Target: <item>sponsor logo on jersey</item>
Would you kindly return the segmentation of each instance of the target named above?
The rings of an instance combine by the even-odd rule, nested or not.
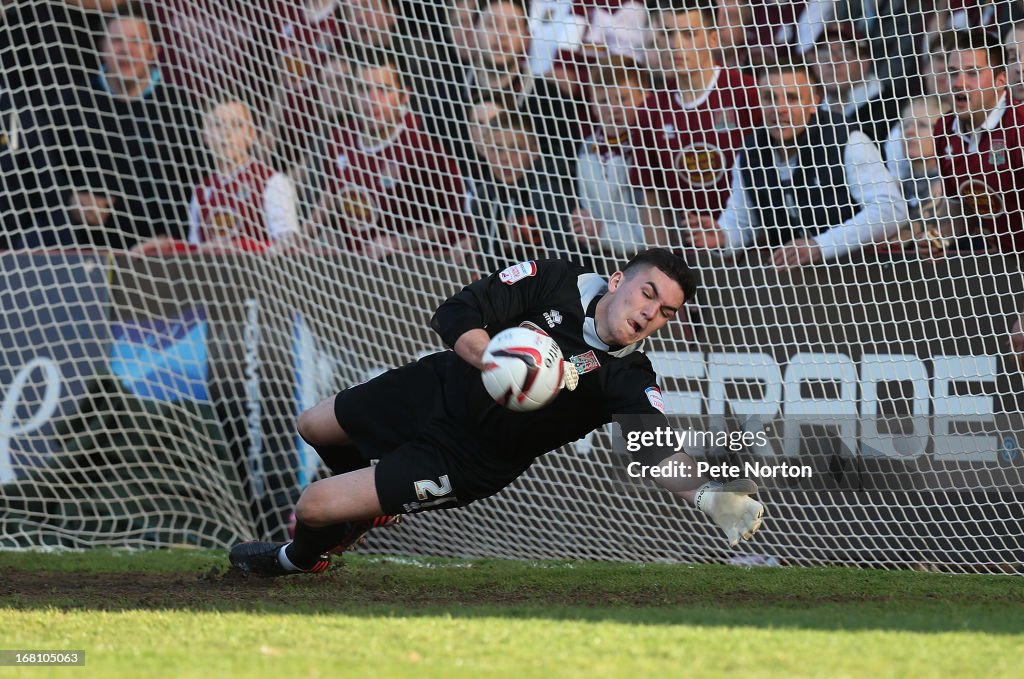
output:
[[[732,109],[726,109],[716,112],[713,118],[713,129],[718,132],[736,130],[740,127],[736,111]]]
[[[530,321],[522,321],[519,326],[545,336],[549,336],[547,332],[538,325]]]
[[[531,260],[513,265],[500,272],[499,279],[504,283],[508,285],[512,285],[522,279],[535,276],[537,272],[537,266],[535,261]]]
[[[1006,164],[1007,160],[1006,143],[1005,139],[1001,138],[995,138],[991,140],[990,157],[989,162],[994,167],[999,167]]]
[[[543,316],[549,328],[553,328],[562,322],[562,316],[559,311],[553,309],[549,311],[544,313]]]
[[[723,151],[717,147],[703,142],[698,142],[685,147],[677,153],[674,159],[674,165],[684,183],[694,187],[705,187],[717,185],[724,176],[727,168]]]
[[[396,186],[401,173],[400,165],[394,161],[386,161],[380,169],[379,185],[384,189],[391,189]]]
[[[581,375],[599,368],[601,364],[594,351],[592,350],[582,354],[574,355],[569,359],[575,368],[577,373]]]
[[[655,386],[652,386],[645,389],[645,393],[651,405],[661,413],[665,413],[665,406],[662,394],[659,388]]]

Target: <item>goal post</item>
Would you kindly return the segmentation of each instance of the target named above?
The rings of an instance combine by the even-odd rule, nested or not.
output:
[[[481,275],[522,260],[567,256],[609,275],[640,247],[663,245],[684,252],[701,276],[701,292],[664,334],[647,343],[675,440],[718,475],[758,475],[766,522],[754,542],[731,549],[704,518],[643,477],[613,425],[541,458],[505,492],[462,509],[413,515],[402,527],[372,532],[363,548],[385,554],[858,566],[966,572],[1016,572],[1024,554],[1022,372],[1009,342],[1024,302],[1019,256],[1024,114],[1016,3],[949,2],[933,9],[899,2],[877,16],[863,13],[873,3],[836,3],[838,14],[818,17],[800,2],[557,0],[473,2],[287,0],[46,3],[4,2],[0,63],[0,548],[225,547],[245,538],[282,539],[300,490],[327,472],[294,428],[298,414],[331,394],[443,347],[428,321],[443,299]]]

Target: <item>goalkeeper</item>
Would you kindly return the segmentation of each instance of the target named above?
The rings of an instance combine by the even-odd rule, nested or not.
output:
[[[537,457],[581,438],[619,415],[652,416],[659,426],[667,425],[662,398],[650,360],[640,351],[643,340],[668,324],[697,290],[696,276],[681,257],[660,248],[642,251],[608,279],[565,260],[525,261],[471,284],[444,302],[432,317],[431,326],[454,351],[439,352],[341,392],[300,415],[297,428],[335,475],[307,486],[297,503],[294,539],[288,543],[248,542],[233,546],[229,561],[240,570],[264,576],[322,572],[330,564],[330,554],[350,547],[371,528],[391,522],[399,514],[458,507],[495,494],[524,472]],[[557,342],[578,379],[541,410],[522,413],[508,411],[489,397],[480,377],[483,353],[492,335],[515,325],[545,332]],[[655,479],[679,498],[695,505],[723,530],[731,546],[751,537],[761,525],[763,505],[748,496],[758,489],[750,480],[738,480],[723,485],[690,475]],[[643,464],[694,469],[693,460],[686,453],[647,449]]]

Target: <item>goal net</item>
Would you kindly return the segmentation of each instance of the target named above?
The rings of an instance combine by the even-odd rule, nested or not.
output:
[[[294,429],[298,413],[340,390],[444,347],[427,322],[440,301],[474,279],[526,259],[568,257],[609,275],[640,248],[662,245],[684,253],[701,275],[701,292],[646,349],[657,370],[673,433],[724,434],[678,443],[719,477],[754,476],[768,513],[756,541],[731,549],[705,518],[641,476],[613,426],[541,458],[503,493],[458,510],[415,514],[400,527],[372,532],[364,548],[386,554],[830,565],[1015,573],[1024,555],[1021,429],[1021,278],[1024,94],[1020,3],[997,1],[890,2],[539,0],[200,0],[53,2],[13,0],[2,3],[0,102],[0,547],[226,547],[245,538],[282,539],[301,489],[328,472]]]

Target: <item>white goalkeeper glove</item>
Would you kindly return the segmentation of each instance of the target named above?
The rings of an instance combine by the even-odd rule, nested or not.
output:
[[[761,526],[764,509],[763,504],[748,496],[758,491],[757,485],[749,479],[739,479],[723,483],[711,481],[697,489],[694,502],[695,506],[702,511],[718,526],[725,532],[731,547],[737,545],[741,538],[748,541]]]

